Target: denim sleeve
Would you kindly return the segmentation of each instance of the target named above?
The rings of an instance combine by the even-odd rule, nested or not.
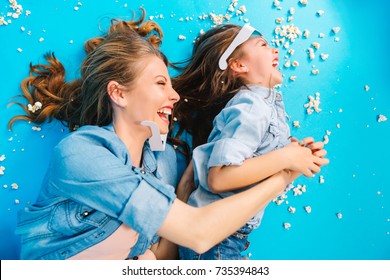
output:
[[[244,160],[250,158],[260,145],[262,140],[268,129],[270,121],[271,111],[270,107],[260,98],[254,98],[250,95],[241,95],[239,99],[226,106],[216,118],[214,123],[215,127],[209,137],[209,142],[214,142],[213,148],[208,163],[208,168],[215,166],[226,165],[241,165]]]
[[[110,146],[100,141],[85,141],[76,137],[68,138],[55,148],[51,164],[49,168],[50,184],[52,191],[86,205],[113,217],[130,226],[139,233],[145,235],[150,241],[157,232],[168,213],[176,196],[172,187],[164,184],[151,174],[143,174],[140,169],[131,166],[131,163],[127,162],[123,156],[123,149],[114,150],[123,143],[116,143]]]

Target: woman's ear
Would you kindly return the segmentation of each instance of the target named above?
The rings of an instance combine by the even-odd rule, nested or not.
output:
[[[247,73],[249,70],[246,65],[242,63],[239,59],[233,59],[229,61],[229,66],[231,70],[237,74],[240,74]]]
[[[124,107],[127,103],[124,92],[123,93],[122,87],[118,82],[114,81],[110,81],[107,86],[107,91],[109,96],[113,103],[117,105],[117,106]]]

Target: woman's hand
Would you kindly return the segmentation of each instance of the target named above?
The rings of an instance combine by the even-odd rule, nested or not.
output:
[[[176,189],[176,192],[177,198],[184,202],[187,202],[188,198],[195,188],[194,179],[194,173],[192,161],[191,161],[182,176],[178,185]]]

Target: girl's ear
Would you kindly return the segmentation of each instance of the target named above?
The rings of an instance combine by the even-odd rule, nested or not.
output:
[[[233,59],[229,61],[229,66],[231,70],[237,74],[240,74],[247,73],[249,70],[246,65],[242,63],[239,59]]]
[[[114,81],[110,81],[107,86],[107,91],[109,96],[113,103],[120,107],[124,107],[127,103],[127,99],[125,98],[125,94],[122,89],[122,88],[118,82]]]

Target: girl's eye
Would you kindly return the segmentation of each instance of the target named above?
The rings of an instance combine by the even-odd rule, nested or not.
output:
[[[166,83],[165,81],[160,81],[156,83],[159,85],[164,85],[165,87]]]

